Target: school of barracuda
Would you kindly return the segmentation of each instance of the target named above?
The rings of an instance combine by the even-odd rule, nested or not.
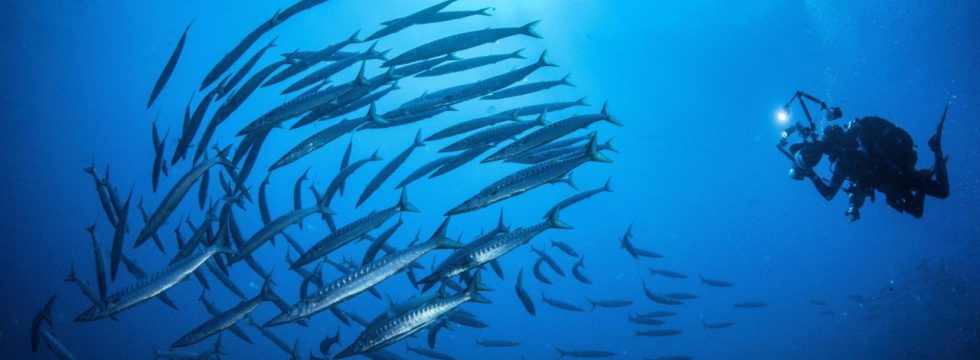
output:
[[[541,284],[552,284],[544,270],[565,278],[561,264],[544,250],[529,244],[541,233],[574,228],[559,217],[563,209],[612,189],[611,180],[558,201],[539,219],[528,219],[515,229],[505,224],[503,209],[495,227],[468,242],[450,238],[451,217],[506,202],[546,184],[565,184],[577,190],[571,174],[587,163],[611,163],[612,140],[588,128],[596,123],[623,126],[606,105],[582,115],[560,115],[562,110],[589,106],[584,97],[525,105],[489,115],[471,117],[456,111],[457,103],[513,98],[572,84],[567,73],[526,83],[542,69],[556,66],[544,50],[529,58],[525,49],[463,59],[456,53],[510,37],[542,38],[535,30],[538,21],[520,22],[515,26],[461,32],[421,44],[397,54],[382,49],[387,35],[432,23],[454,21],[463,25],[470,16],[491,16],[491,8],[447,10],[456,0],[443,1],[403,17],[383,22],[381,29],[365,37],[358,31],[344,32],[323,48],[272,54],[277,38],[256,46],[262,37],[271,37],[277,26],[328,0],[301,0],[260,24],[215,64],[200,83],[197,106],[188,101],[179,131],[161,133],[155,121],[152,128],[152,190],[171,177],[173,185],[156,196],[138,196],[133,210],[134,191],[124,195],[110,182],[108,165],[100,172],[94,163],[83,170],[92,177],[102,221],[111,225],[111,244],[106,250],[98,234],[110,234],[105,225],[88,226],[97,276],[96,285],[78,277],[73,263],[67,281],[75,284],[90,304],[74,318],[77,323],[110,319],[123,322],[126,311],[150,302],[179,309],[166,292],[192,276],[203,287],[199,300],[211,318],[185,322],[188,330],[166,349],[146,350],[161,359],[208,359],[235,356],[221,345],[232,337],[252,345],[259,334],[294,359],[300,359],[302,343],[277,338],[276,327],[330,321],[326,311],[350,328],[309,347],[309,359],[361,356],[373,359],[400,359],[411,354],[440,360],[454,357],[436,350],[439,331],[454,324],[477,328],[488,326],[460,306],[469,303],[490,304],[494,296],[514,296],[503,290],[492,292],[483,270],[489,268],[503,281],[505,271],[517,274],[513,291],[531,317],[542,303],[561,311],[582,312],[584,307],[542,294],[539,300],[524,289],[524,269],[504,269],[497,260],[526,245],[538,256],[530,271]],[[402,152],[385,160],[376,152],[360,159],[353,158],[354,141],[349,142],[338,170],[325,190],[303,184],[311,181],[309,167],[292,185],[293,209],[276,213],[269,208],[267,192],[277,169],[294,166],[343,136],[394,127],[418,128],[414,138],[392,140],[406,144]],[[418,209],[410,200],[410,184],[458,170],[494,174],[493,162],[517,163],[524,168],[496,179],[452,209]],[[443,89],[425,89],[422,95],[395,108],[381,109],[377,104],[385,96],[411,84],[410,79],[457,73],[502,62],[521,63],[509,71]],[[360,213],[348,224],[338,223],[331,201],[354,190],[346,180],[358,170],[384,164],[357,195],[357,208],[372,196],[391,199],[391,206]],[[367,318],[338,306],[364,293],[384,299],[376,285],[403,273],[418,294],[389,301],[388,307]],[[35,353],[42,342],[60,359],[76,358],[53,334],[53,295],[34,319],[30,342]],[[681,331],[662,326],[675,311],[633,312],[623,326],[637,325],[636,337],[677,336]],[[440,227],[417,235],[412,243],[400,249],[386,243],[417,212],[444,216]],[[254,92],[280,91],[284,100],[255,119],[235,115]],[[283,154],[263,154],[276,159],[266,171],[255,168],[262,146],[288,132],[306,136]],[[146,108],[151,108],[176,69],[192,26],[188,24],[155,84]],[[549,247],[576,261],[569,270],[580,285],[590,285],[585,259],[570,243],[552,240]],[[415,149],[441,141],[440,156],[396,179],[395,176]],[[170,263],[164,268],[144,269],[126,252],[150,242]],[[312,224],[308,218],[319,218],[327,226],[320,241],[303,243],[289,235],[290,228]],[[653,305],[677,306],[699,297],[691,293],[656,293],[643,282],[642,289]],[[264,280],[259,290],[249,294],[229,272],[231,267],[247,267]],[[255,254],[275,246],[276,239],[284,239],[291,253],[285,263],[260,263]],[[556,348],[560,357],[599,358],[623,355],[610,349]],[[661,258],[660,254],[633,245],[632,224],[620,240],[620,246],[632,258]],[[336,252],[364,239],[371,243],[361,261],[330,259]],[[590,309],[634,307],[632,299],[587,299]],[[224,310],[209,301],[208,293],[229,291],[241,302]],[[262,223],[252,234],[244,232],[236,215],[258,211]],[[447,112],[460,120],[443,129],[427,129],[425,121]],[[199,215],[174,214],[196,187]],[[274,278],[293,272],[303,278],[299,289],[277,287]],[[503,339],[478,339],[476,345],[489,348],[522,346],[521,342]],[[391,346],[424,330],[428,347]],[[219,126],[233,129],[237,136],[230,144],[218,144],[213,137]],[[270,302],[280,314],[268,319],[254,319],[252,311]],[[672,270],[650,268],[650,275],[681,280],[689,276]],[[444,259],[428,270],[421,259],[430,253],[445,253]],[[723,288],[733,284],[701,277],[704,286]],[[757,301],[735,304],[735,308],[760,309],[767,304]],[[706,330],[728,328],[733,322],[703,323]],[[339,270],[339,276],[324,276],[324,264]],[[220,193],[213,192],[210,180],[217,174]],[[339,77],[347,69],[359,69],[353,78]],[[689,359],[680,354],[660,359]]]

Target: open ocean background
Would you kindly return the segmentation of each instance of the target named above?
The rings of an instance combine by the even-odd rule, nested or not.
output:
[[[596,112],[605,100],[624,128],[595,123],[601,140],[612,136],[619,151],[612,164],[588,163],[573,175],[581,190],[598,187],[611,175],[614,192],[601,194],[561,213],[576,230],[548,230],[530,243],[554,256],[567,272],[576,260],[550,247],[549,239],[565,241],[584,255],[591,286],[547,272],[554,285],[541,285],[530,273],[535,256],[526,245],[501,259],[506,279],[484,273],[492,304],[463,304],[490,327],[440,332],[437,350],[465,359],[555,359],[555,347],[615,351],[625,360],[678,354],[707,359],[980,359],[980,134],[980,1],[925,1],[514,1],[460,0],[447,11],[493,7],[493,15],[412,27],[380,40],[378,48],[395,54],[437,38],[487,27],[518,26],[537,19],[543,40],[517,36],[459,53],[467,57],[525,49],[528,60],[514,60],[443,77],[403,80],[400,89],[377,103],[382,112],[429,91],[489,77],[529,63],[544,49],[559,67],[536,71],[530,80],[554,80],[570,72],[574,85],[500,101],[470,100],[451,112],[405,127],[353,134],[353,161],[378,151],[385,161],[366,166],[348,181],[347,193],[332,204],[339,225],[396,202],[393,184],[435,156],[443,141],[419,149],[369,201],[355,210],[356,196],[379,168],[407,146],[419,127],[427,135],[454,122],[533,103],[589,98],[590,107],[571,108],[548,118]],[[154,300],[118,315],[120,322],[71,323],[89,304],[74,285],[61,282],[73,262],[80,276],[95,284],[90,238],[84,230],[101,211],[90,177],[81,170],[94,159],[100,171],[109,165],[113,183],[125,195],[131,185],[150,211],[190,164],[179,162],[154,195],[150,189],[151,123],[158,114],[161,131],[169,129],[168,160],[190,95],[206,72],[252,28],[295,1],[225,1],[10,0],[0,2],[0,244],[0,359],[54,358],[47,349],[29,353],[30,320],[52,293],[58,293],[53,331],[79,359],[145,359],[209,317],[197,300],[201,286],[191,279],[167,291],[181,309],[179,313]],[[845,120],[877,114],[906,129],[920,146],[920,168],[933,165],[926,144],[946,103],[951,102],[944,140],[953,191],[948,200],[927,199],[924,219],[898,213],[880,201],[865,205],[860,222],[847,223],[845,193],[826,203],[809,183],[788,179],[789,163],[774,149],[782,127],[774,121],[775,110],[799,88],[842,108]],[[277,44],[255,69],[294,49],[316,49],[343,39],[359,27],[364,37],[381,27],[376,24],[431,6],[435,1],[333,0],[292,18],[260,39],[244,58],[278,35]],[[487,184],[520,168],[512,165],[471,163],[449,174],[409,185],[408,198],[423,212],[404,214],[405,223],[389,243],[403,248],[417,233],[431,234],[447,210]],[[549,185],[483,210],[453,217],[449,235],[467,240],[494,226],[499,208],[513,227],[534,225],[555,202],[575,192],[564,185]],[[273,217],[292,209],[293,182],[309,165],[311,178],[322,190],[337,171],[349,135],[297,163],[273,172],[268,190]],[[694,292],[701,297],[675,309],[667,324],[685,333],[665,338],[636,337],[628,313],[665,309],[643,296],[642,280],[658,292]],[[292,324],[271,329],[289,344],[299,338],[302,357],[340,326],[343,347],[361,332],[324,313],[313,317],[307,329]],[[260,89],[214,136],[221,145],[228,144],[242,125],[288,99]],[[280,240],[255,254],[267,269],[275,267],[276,291],[293,304],[300,280],[282,261],[288,245]],[[272,133],[249,180],[254,195],[268,165],[323,124],[297,131]],[[273,359],[289,357],[247,325],[254,347],[226,333],[222,338],[231,359]],[[174,75],[152,109],[144,108],[152,86],[186,24],[196,18]],[[540,303],[540,292],[587,308],[586,299],[633,299],[631,307],[570,313]],[[131,241],[142,225],[137,213],[124,250],[152,274],[168,260],[150,245],[131,251]],[[288,231],[307,247],[328,233],[324,223],[312,216]],[[187,213],[200,220],[196,199],[186,199],[161,232],[169,254],[175,253],[172,226]],[[663,254],[664,259],[634,259],[619,247],[619,236],[634,222],[634,245]],[[387,303],[364,294],[340,306],[370,319],[383,310]],[[524,268],[524,285],[539,307],[537,316],[528,316],[513,292],[518,269]],[[380,284],[380,291],[400,300],[416,293],[401,274]],[[231,274],[248,297],[257,293],[262,280],[240,264]],[[247,237],[261,226],[255,206],[235,212]],[[239,301],[214,280],[208,297],[224,310]],[[524,344],[506,349],[476,347],[474,338],[510,339]],[[647,266],[685,272],[690,279],[648,278]],[[723,289],[699,285],[698,274],[735,283]],[[106,250],[113,235],[102,213],[98,233]],[[367,242],[347,246],[339,253],[360,260]],[[721,330],[702,330],[701,318],[710,322],[733,321],[737,325]],[[265,303],[253,315],[262,322],[279,312]],[[769,303],[763,309],[734,309],[732,305],[746,300]],[[406,343],[424,347],[424,335],[389,347],[403,353]],[[809,299],[824,299],[835,314],[825,316]],[[110,292],[132,281],[123,270]],[[425,265],[449,252],[435,251],[420,261]],[[335,77],[335,83],[353,77],[356,66]],[[212,173],[212,195],[221,191]],[[861,304],[848,295],[862,295],[868,302]],[[367,42],[344,49],[366,50]],[[327,268],[327,281],[339,275]],[[210,347],[211,339],[191,349]]]

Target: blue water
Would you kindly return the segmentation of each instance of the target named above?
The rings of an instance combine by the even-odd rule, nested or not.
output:
[[[576,170],[573,178],[582,189],[598,187],[610,176],[615,192],[602,194],[560,214],[575,230],[548,230],[531,243],[546,248],[550,239],[565,241],[583,254],[592,286],[546,272],[555,285],[543,285],[529,275],[535,256],[526,245],[501,259],[506,279],[484,273],[493,305],[463,304],[490,327],[440,332],[437,349],[461,359],[553,359],[556,347],[614,351],[623,359],[683,354],[701,359],[975,359],[980,357],[980,206],[980,157],[975,140],[980,137],[980,66],[980,3],[973,1],[766,1],[651,2],[641,1],[463,1],[452,5],[448,11],[494,6],[493,16],[416,26],[380,40],[378,47],[395,54],[438,37],[487,27],[516,26],[539,19],[541,40],[517,36],[458,54],[467,57],[524,49],[530,59],[546,49],[558,67],[537,71],[529,81],[552,80],[569,73],[575,85],[501,101],[472,100],[457,106],[459,110],[401,128],[353,134],[355,161],[377,150],[387,160],[367,166],[349,180],[346,195],[332,204],[341,225],[396,202],[392,184],[434,157],[443,140],[417,150],[384,187],[359,209],[355,198],[377,170],[409,144],[418,128],[428,135],[455,122],[527,104],[588,98],[592,107],[567,110],[551,118],[596,111],[605,100],[624,128],[595,123],[601,140],[612,136],[619,151],[612,164],[589,163]],[[28,345],[30,321],[51,294],[58,294],[52,330],[79,359],[148,358],[209,317],[196,299],[202,287],[190,279],[167,292],[180,306],[179,313],[154,300],[118,315],[120,320],[75,324],[72,319],[90,305],[74,285],[61,282],[73,262],[80,276],[95,284],[90,241],[84,230],[101,212],[90,177],[80,170],[94,160],[124,194],[131,188],[152,210],[190,162],[179,162],[155,194],[150,190],[151,121],[158,116],[162,132],[169,130],[168,159],[181,123],[184,106],[206,72],[252,28],[292,1],[151,2],[66,0],[0,3],[3,50],[0,54],[0,209],[4,251],[0,251],[0,359],[53,358],[46,348],[32,356]],[[944,141],[949,160],[952,194],[947,200],[927,199],[925,217],[917,220],[879,203],[865,205],[861,221],[847,223],[845,195],[826,203],[809,184],[787,178],[788,163],[774,148],[781,130],[773,113],[799,88],[842,108],[846,119],[879,114],[907,130],[919,145],[926,143],[945,104],[951,103]],[[255,69],[294,49],[316,49],[341,40],[360,27],[365,35],[379,29],[378,22],[409,14],[435,1],[332,1],[291,18],[258,41],[245,57],[276,35],[278,44]],[[390,244],[403,247],[419,232],[431,234],[443,212],[519,166],[474,163],[436,179],[409,185],[409,199],[423,212],[407,214]],[[564,185],[549,185],[483,210],[453,217],[449,232],[467,240],[495,224],[499,208],[513,227],[534,225],[552,204],[575,192]],[[273,216],[291,210],[293,181],[308,167],[321,191],[337,171],[347,135],[297,163],[273,172],[268,189]],[[626,314],[665,309],[644,298],[642,280],[658,292],[694,292],[701,297],[673,310],[681,313],[663,327],[684,330],[678,337],[637,338]],[[383,112],[424,93],[506,72],[532,60],[511,60],[451,76],[406,80],[377,106]],[[362,328],[343,326],[327,312],[312,317],[309,328],[288,325],[271,329],[289,344],[298,339],[303,357],[340,326],[342,347],[350,343]],[[216,142],[229,145],[240,127],[288,98],[262,88],[217,131]],[[254,194],[268,164],[324,124],[293,131],[276,130],[267,141],[249,183]],[[288,244],[260,248],[256,258],[268,269],[275,268],[275,291],[294,303],[300,280],[282,261]],[[288,358],[252,328],[244,327],[256,344],[251,347],[228,333],[221,337],[232,359]],[[196,18],[173,77],[151,110],[144,104],[182,29]],[[631,307],[573,314],[538,302],[542,290],[549,296],[587,307],[586,299],[633,299]],[[124,249],[150,273],[168,261],[150,245],[130,250],[140,222],[137,213]],[[635,245],[664,254],[664,259],[632,259],[620,248],[618,237],[634,222]],[[177,252],[171,229],[186,214],[201,219],[195,199],[186,199],[161,232],[169,254]],[[310,218],[288,231],[307,247],[329,233],[323,222]],[[387,303],[364,294],[340,306],[370,319],[383,310]],[[538,316],[528,316],[513,292],[518,269],[525,269],[524,286],[537,303]],[[399,301],[416,293],[401,274],[379,285],[380,291]],[[239,264],[231,275],[249,297],[258,292],[262,280]],[[247,237],[261,226],[256,205],[235,212]],[[224,310],[238,301],[212,277],[209,298]],[[474,338],[510,339],[524,344],[507,350],[475,347]],[[647,266],[677,270],[693,276],[686,280],[647,277]],[[735,286],[722,289],[698,285],[696,274],[731,281]],[[356,243],[331,256],[360,259],[367,243]],[[701,318],[709,322],[734,321],[736,326],[719,330],[702,330]],[[106,250],[113,234],[102,214],[98,230]],[[733,309],[734,302],[763,301],[770,306],[757,310]],[[262,322],[279,312],[265,303],[253,315]],[[576,260],[549,248],[566,272]],[[425,335],[389,347],[403,353],[406,343],[424,347]],[[835,313],[825,316],[809,299],[824,299]],[[124,270],[110,292],[133,281]],[[933,165],[923,145],[919,168]],[[336,83],[352,78],[356,67],[334,77]],[[421,260],[425,264],[448,253],[439,250]],[[853,293],[869,299],[863,305],[848,297]],[[221,191],[213,174],[210,194]],[[210,339],[190,349],[201,350],[212,344]],[[380,73],[375,62],[368,75]],[[328,281],[339,275],[329,268]]]

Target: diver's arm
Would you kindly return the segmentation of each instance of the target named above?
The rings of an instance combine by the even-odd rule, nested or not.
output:
[[[818,191],[825,199],[829,201],[833,199],[841,187],[845,179],[840,173],[839,171],[835,171],[831,179],[829,184],[826,184],[823,179],[816,175],[816,173],[811,170],[809,174],[808,174],[811,180]]]

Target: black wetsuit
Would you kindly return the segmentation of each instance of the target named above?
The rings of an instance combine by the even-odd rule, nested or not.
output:
[[[930,143],[936,158],[936,165],[931,169],[916,170],[917,155],[911,136],[887,120],[874,116],[853,120],[844,131],[834,131],[835,136],[826,136],[816,144],[824,154],[828,155],[832,164],[833,175],[828,184],[815,175],[810,177],[819,192],[828,200],[833,198],[847,179],[850,183],[847,189],[850,207],[846,213],[852,221],[859,218],[859,210],[868,196],[874,200],[874,191],[885,194],[887,204],[901,212],[907,212],[917,218],[922,216],[924,208],[924,197],[927,195],[943,199],[950,193],[944,158],[936,136]]]

